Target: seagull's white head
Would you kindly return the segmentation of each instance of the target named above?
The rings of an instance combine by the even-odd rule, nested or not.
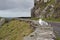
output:
[[[39,19],[39,21],[42,21],[42,19]]]

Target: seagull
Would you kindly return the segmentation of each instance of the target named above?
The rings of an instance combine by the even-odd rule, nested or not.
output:
[[[42,27],[43,25],[46,26],[49,24],[41,19],[39,19],[39,23]]]

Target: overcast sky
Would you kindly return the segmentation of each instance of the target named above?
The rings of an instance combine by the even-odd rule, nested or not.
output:
[[[33,0],[0,0],[0,16],[5,17],[17,17],[22,16],[26,16],[26,15],[31,16],[30,13],[31,10],[30,9],[34,6],[33,3],[34,5]],[[25,15],[23,15],[24,13]]]

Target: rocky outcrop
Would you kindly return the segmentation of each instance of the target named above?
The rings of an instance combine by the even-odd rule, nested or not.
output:
[[[39,17],[43,16],[44,18],[53,17],[55,13],[54,14],[55,9],[54,9],[56,1],[55,3],[55,0],[34,0],[34,6],[31,12],[32,13],[32,17]],[[57,13],[56,12],[56,14],[57,14]]]
[[[37,27],[35,28],[34,32],[31,33],[31,34],[28,35],[29,35],[24,37],[24,40],[54,40],[55,39],[55,36],[53,31],[53,27],[50,26],[48,25],[48,26],[41,26],[41,25],[38,25],[39,23],[37,21],[34,21],[33,19],[32,24],[31,25],[33,25],[32,27]],[[35,26],[34,26],[35,25]]]
[[[5,18],[1,18],[0,21],[0,26],[2,26],[5,22]]]
[[[55,10],[53,15],[55,19],[56,18],[60,18],[60,0],[56,0],[55,6]]]

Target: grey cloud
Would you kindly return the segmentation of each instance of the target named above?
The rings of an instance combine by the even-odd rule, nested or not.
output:
[[[24,9],[28,8],[27,9],[33,6],[33,2],[30,0],[0,0],[0,8],[1,10],[14,8],[26,8]]]
[[[31,16],[30,10],[33,6],[33,0],[0,0],[0,16],[3,17],[17,17],[26,16],[28,16],[26,17]]]

